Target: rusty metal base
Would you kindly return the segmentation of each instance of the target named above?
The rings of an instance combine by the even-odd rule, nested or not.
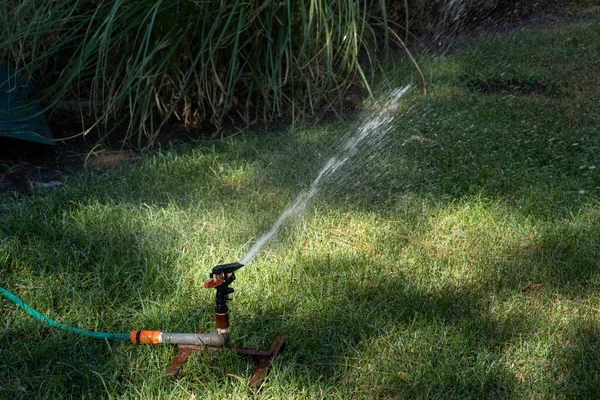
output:
[[[241,348],[215,347],[196,345],[178,345],[178,353],[166,371],[166,376],[170,378],[175,378],[185,362],[195,351],[215,351],[219,350],[234,351],[240,356],[251,359],[256,365],[256,367],[249,382],[249,386],[255,389],[259,388],[263,382],[267,371],[271,364],[273,358],[277,356],[282,349],[285,343],[285,337],[278,333],[273,340],[268,350]]]

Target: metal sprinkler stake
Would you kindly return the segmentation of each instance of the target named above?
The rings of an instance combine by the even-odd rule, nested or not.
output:
[[[193,336],[200,337],[207,337],[208,341],[178,342],[178,353],[166,371],[166,376],[172,378],[176,377],[183,365],[190,355],[197,351],[214,351],[221,350],[234,351],[240,356],[250,359],[257,365],[250,379],[249,386],[256,389],[260,387],[271,364],[272,360],[282,349],[285,343],[284,335],[277,334],[267,350],[232,347],[228,347],[229,337],[229,309],[227,303],[230,299],[229,295],[235,291],[230,286],[236,278],[234,272],[245,265],[237,262],[229,264],[218,265],[213,268],[209,278],[204,284],[205,288],[216,288],[215,309],[217,331],[209,334],[199,333]]]

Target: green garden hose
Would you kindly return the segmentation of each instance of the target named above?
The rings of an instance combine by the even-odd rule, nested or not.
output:
[[[165,343],[168,344],[188,344],[218,347],[222,347],[226,344],[227,336],[216,331],[207,333],[173,333],[163,332],[156,330],[135,330],[128,333],[116,333],[98,332],[81,329],[69,326],[51,319],[41,314],[12,293],[4,288],[0,287],[0,292],[4,298],[12,302],[36,319],[42,321],[51,326],[71,332],[85,337],[103,340],[128,340],[132,343],[157,345]]]
[[[3,297],[12,302],[36,319],[40,320],[53,327],[65,330],[86,337],[104,340],[130,340],[130,333],[116,333],[98,332],[81,329],[69,326],[51,319],[41,314],[12,293],[4,288],[0,287],[0,292]]]

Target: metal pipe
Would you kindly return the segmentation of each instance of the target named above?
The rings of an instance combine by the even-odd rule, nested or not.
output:
[[[215,331],[204,334],[200,333],[196,334],[190,333],[171,333],[161,332],[159,341],[162,343],[177,344],[204,345],[206,346],[221,347],[226,345],[228,337],[228,334],[221,334]]]
[[[170,333],[158,331],[151,331],[145,330],[143,331],[132,331],[130,334],[130,341],[133,343],[150,344],[154,345],[163,344],[177,344],[200,345],[216,347],[222,347],[226,345],[228,341],[229,332],[220,333],[216,331],[208,333]]]

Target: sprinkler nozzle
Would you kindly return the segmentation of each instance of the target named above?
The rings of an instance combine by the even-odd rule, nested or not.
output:
[[[212,272],[213,274],[224,273],[230,273],[234,272],[244,266],[245,265],[239,262],[235,262],[233,263],[225,264],[214,266]]]
[[[228,280],[230,276],[237,270],[245,265],[238,262],[234,262],[236,263],[224,264],[215,266],[210,274],[210,278],[204,283],[204,288],[216,288]],[[235,278],[228,282],[231,283]]]

